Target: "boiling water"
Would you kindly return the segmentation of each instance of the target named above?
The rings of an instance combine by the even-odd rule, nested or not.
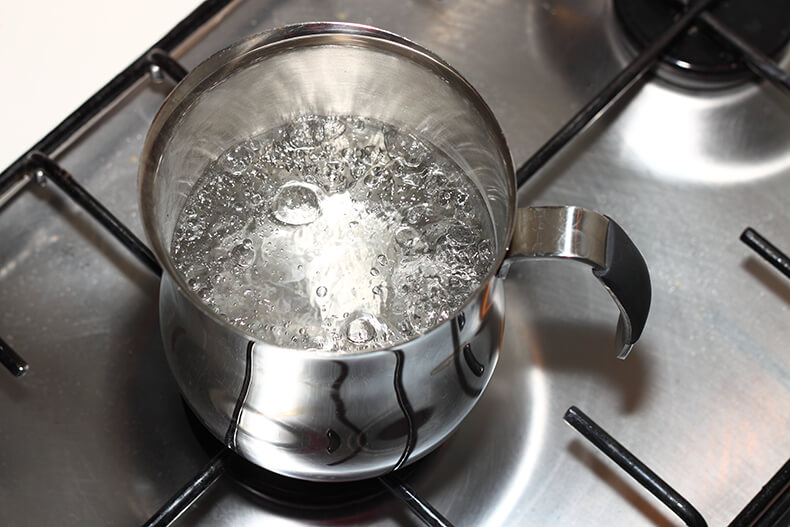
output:
[[[380,122],[360,118],[307,116],[234,146],[212,163],[194,186],[178,219],[172,241],[173,260],[189,285],[208,306],[226,320],[265,341],[285,347],[350,352],[383,348],[425,332],[450,316],[482,281],[495,260],[491,220],[480,192],[458,166],[433,145]]]

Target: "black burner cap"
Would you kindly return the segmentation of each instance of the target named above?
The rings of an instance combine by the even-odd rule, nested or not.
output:
[[[693,25],[670,45],[662,57],[663,62],[671,66],[663,71],[669,81],[696,88],[728,86],[750,78],[751,74],[738,52],[721,39],[701,21]],[[709,11],[740,36],[767,55],[775,57],[779,54],[790,39],[790,7],[786,0],[722,0],[713,4]],[[678,0],[614,0],[615,12],[628,37],[637,48],[642,49],[651,42],[672,23],[682,9]]]

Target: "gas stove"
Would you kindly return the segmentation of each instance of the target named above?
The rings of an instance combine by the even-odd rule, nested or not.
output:
[[[157,45],[161,52],[145,55],[0,176],[0,239],[0,278],[2,358],[20,374],[24,369],[10,348],[31,365],[25,377],[0,376],[1,451],[0,506],[9,525],[163,525],[176,516],[175,525],[460,525],[664,526],[685,524],[630,476],[641,469],[582,414],[565,411],[575,404],[686,499],[710,525],[780,525],[788,499],[790,439],[784,426],[790,413],[789,283],[763,256],[788,272],[787,258],[760,236],[789,249],[787,197],[790,189],[790,101],[786,74],[753,53],[748,68],[725,32],[734,31],[788,69],[790,23],[779,2],[760,2],[777,11],[753,14],[753,2],[721,0],[705,12],[694,2],[686,13],[674,0],[422,1],[375,3],[356,1],[207,1]],[[344,487],[296,482],[246,466],[206,435],[184,407],[163,355],[157,318],[158,278],[134,256],[146,258],[137,204],[138,159],[147,127],[176,79],[221,47],[264,29],[310,20],[341,20],[370,24],[410,38],[446,59],[478,89],[501,123],[519,169],[520,204],[572,204],[603,211],[623,226],[644,254],[653,279],[653,305],[646,330],[626,362],[611,353],[616,308],[592,275],[573,264],[530,262],[514,266],[506,283],[507,320],[500,364],[479,404],[443,447],[392,478]],[[564,416],[625,465],[625,472],[563,421]],[[643,478],[660,495],[668,486],[650,474]],[[670,40],[664,31],[675,25],[683,40]],[[774,78],[777,84],[758,79],[753,70]],[[656,66],[651,52],[665,56]]]

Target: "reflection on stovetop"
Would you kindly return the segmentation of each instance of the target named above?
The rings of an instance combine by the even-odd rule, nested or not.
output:
[[[789,247],[785,198],[790,188],[790,102],[777,87],[752,79],[712,91],[692,90],[672,77],[640,81],[588,129],[533,166],[520,193],[521,203],[580,205],[604,211],[626,228],[644,253],[653,277],[654,305],[644,336],[628,361],[618,362],[610,354],[612,307],[591,276],[571,264],[558,266],[535,262],[515,267],[506,285],[508,321],[500,366],[479,405],[446,444],[402,476],[412,489],[455,525],[672,525],[671,513],[562,422],[567,407],[577,404],[690,501],[712,525],[748,526],[786,485],[786,469],[768,483],[773,495],[757,493],[788,457],[790,442],[780,425],[790,409],[790,375],[787,283],[737,240],[746,227],[745,241],[782,270],[788,259],[756,231],[783,248]],[[7,307],[0,317],[0,335],[32,365],[26,377],[0,381],[0,406],[4,419],[0,503],[12,524],[142,524],[211,458],[195,431],[167,369],[158,335],[156,279],[70,200],[50,186],[32,188],[4,206],[0,218],[0,293]],[[305,2],[241,2],[178,59],[188,69],[231,41],[264,29],[305,20],[337,19],[369,23],[409,37],[447,59],[478,88],[502,124],[520,166],[635,57],[641,29],[622,30],[611,1],[486,2],[447,1],[376,4],[349,1]],[[253,524],[296,525],[419,525],[418,520],[398,500],[362,485],[328,491],[266,476],[265,500],[223,477],[177,521],[179,525]],[[166,90],[132,82],[131,95],[70,148],[39,148],[67,170],[140,238],[135,174],[142,138]],[[747,3],[730,1],[704,14],[690,32],[718,30]],[[32,157],[24,178],[59,181],[47,158]],[[348,502],[351,489],[353,505],[308,512],[310,500]],[[757,52],[753,69],[776,73],[776,67]],[[786,31],[762,48],[773,56],[787,38]],[[782,518],[776,507],[761,519],[768,526]],[[179,68],[163,62],[160,69],[177,78]],[[17,184],[3,176],[0,191]],[[230,462],[232,470],[261,472]]]

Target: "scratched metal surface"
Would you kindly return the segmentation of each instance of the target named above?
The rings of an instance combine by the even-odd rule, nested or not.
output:
[[[713,526],[727,523],[790,454],[787,417],[790,413],[790,327],[787,323],[790,286],[737,241],[742,228],[751,224],[781,247],[790,248],[787,200],[790,182],[790,104],[769,86],[754,84],[706,95],[682,92],[652,80],[577,140],[520,193],[522,203],[573,204],[595,208],[617,219],[643,251],[653,274],[654,304],[646,332],[629,360],[619,363],[610,350],[616,311],[590,274],[570,264],[532,263],[515,268],[507,282],[508,320],[501,362],[489,389],[467,421],[412,480],[413,486],[457,525],[668,526],[678,522],[563,424],[560,417],[570,404],[578,404],[690,499]],[[156,307],[157,282],[89,218],[52,187],[29,190],[0,214],[0,334],[28,358],[32,371],[21,381],[0,375],[0,507],[5,525],[135,525],[143,522],[208,460],[189,428],[159,342]],[[414,39],[451,62],[479,89],[503,125],[517,163],[521,163],[628,60],[607,1],[415,1],[382,3],[339,1],[246,2],[182,57],[188,68],[227,43],[265,28],[300,21],[337,18],[373,24]],[[162,89],[146,86],[59,160],[137,233],[136,164],[144,133],[163,96]],[[225,478],[178,521],[177,525],[419,525],[405,508],[391,499],[330,514],[311,515],[267,505]]]

